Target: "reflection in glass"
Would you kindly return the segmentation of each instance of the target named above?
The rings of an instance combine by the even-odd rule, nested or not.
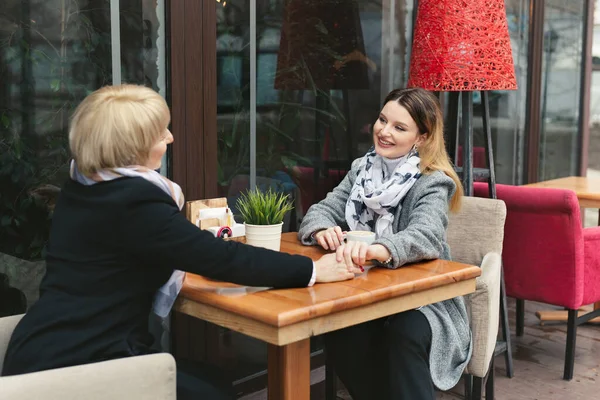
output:
[[[587,177],[600,171],[600,0],[595,0],[593,33],[592,44],[592,70],[590,94],[590,136],[588,154],[588,164]]]
[[[100,87],[112,83],[110,2],[85,0],[3,0],[0,16],[0,179],[0,252],[31,260],[42,258],[50,224],[51,212],[61,185],[68,177],[68,121],[74,109],[85,96]],[[121,2],[122,74],[127,82],[145,84],[164,93],[165,87],[164,49],[156,46],[164,41],[164,1],[145,1],[139,2]]]
[[[413,1],[308,0],[287,1],[257,1],[256,19],[257,45],[256,144],[257,186],[274,188],[290,195],[296,204],[295,212],[284,225],[284,230],[293,230],[308,207],[323,198],[343,177],[354,159],[363,154],[371,145],[370,126],[377,117],[381,101],[388,91],[406,84]],[[240,0],[217,3],[217,40],[219,192],[229,197],[229,205],[234,204],[239,191],[248,187],[250,170],[249,83],[249,2]]]
[[[111,82],[109,20],[108,2],[92,7],[72,1],[33,1],[4,1],[0,24],[4,29],[0,33],[0,112],[2,135],[0,154],[0,186],[2,190],[0,201],[0,214],[2,218],[0,230],[0,251],[28,259],[37,259],[41,257],[48,232],[51,210],[60,186],[67,176],[68,144],[68,119],[73,109],[83,97],[95,88]]]
[[[590,121],[590,137],[588,153],[588,166],[587,176],[591,176],[599,171],[600,171],[600,71],[595,70],[592,72],[591,87]]]
[[[412,0],[256,0],[256,83],[256,185],[263,188],[270,187],[288,194],[294,200],[295,210],[284,223],[284,231],[296,230],[303,213],[314,203],[324,198],[344,177],[354,159],[364,154],[372,144],[371,127],[378,115],[383,98],[391,89],[406,85],[414,5]],[[228,197],[228,205],[233,206],[240,192],[248,188],[250,180],[250,2],[246,0],[217,1],[217,85],[218,174],[219,194]],[[266,348],[263,344],[238,334],[229,332],[221,337],[223,366],[238,380],[265,368]],[[312,342],[312,350],[319,349],[317,340]],[[226,357],[234,351],[236,357]]]
[[[542,80],[540,148],[539,181],[577,174],[579,132],[580,78],[582,70],[582,46],[585,3],[581,2],[566,2],[555,0],[545,0],[544,40],[542,66]]]

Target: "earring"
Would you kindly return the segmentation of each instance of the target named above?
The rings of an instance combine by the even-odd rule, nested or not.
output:
[[[418,147],[415,142],[409,153],[411,156],[417,154],[418,152]]]

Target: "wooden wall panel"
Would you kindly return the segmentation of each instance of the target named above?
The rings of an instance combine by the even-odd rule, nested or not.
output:
[[[175,140],[172,149],[172,178],[181,185],[187,200],[195,200],[215,196],[217,184],[216,100],[217,96],[216,75],[216,10],[214,1],[180,0],[171,0],[168,7],[169,13],[170,84],[170,102],[172,114],[172,130]]]

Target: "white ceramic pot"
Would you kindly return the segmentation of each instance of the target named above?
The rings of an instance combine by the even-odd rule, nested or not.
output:
[[[244,224],[245,228],[246,244],[278,251],[280,250],[281,237],[283,222],[275,225],[258,225]]]

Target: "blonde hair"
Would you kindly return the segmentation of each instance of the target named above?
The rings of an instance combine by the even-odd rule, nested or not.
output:
[[[450,211],[458,211],[460,207],[460,201],[464,193],[461,182],[453,167],[447,153],[444,138],[443,116],[438,99],[435,95],[421,88],[395,89],[387,95],[384,102],[386,104],[391,101],[396,101],[407,110],[417,125],[420,134],[428,134],[418,149],[420,158],[420,168],[422,173],[427,174],[436,171],[442,171],[456,183],[456,190],[450,202]]]
[[[123,167],[133,165],[143,165],[148,159],[151,148],[162,138],[170,120],[170,114],[166,101],[157,93],[148,87],[127,84],[116,86],[107,86],[97,90],[89,95],[80,103],[72,117],[70,126],[69,137],[70,150],[80,172],[90,177],[100,169]]]

